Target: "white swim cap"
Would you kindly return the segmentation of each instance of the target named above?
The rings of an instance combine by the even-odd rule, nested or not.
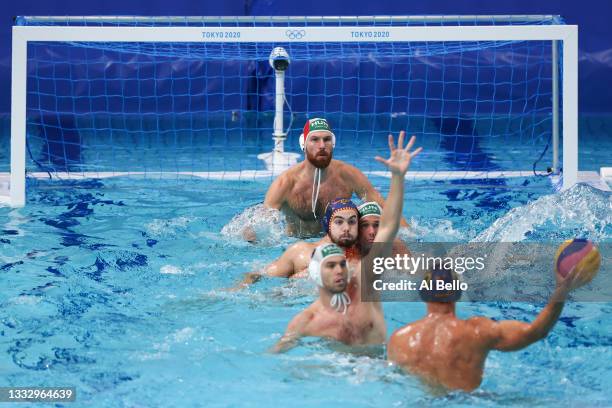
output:
[[[299,144],[302,151],[305,151],[305,146],[309,136],[313,132],[325,132],[329,133],[332,137],[332,147],[335,148],[335,141],[336,143],[335,135],[332,131],[330,126],[326,119],[320,118],[315,118],[311,119],[308,119],[304,127],[299,139]]]
[[[321,275],[321,264],[328,258],[335,256],[341,256],[346,259],[344,252],[340,247],[333,243],[329,243],[318,246],[313,253],[311,260],[308,267],[309,276],[319,287],[324,288]],[[344,290],[343,292],[333,294],[330,301],[330,305],[337,311],[345,314],[348,306],[351,302],[349,297]],[[347,278],[347,285],[351,277],[350,268]]]
[[[361,218],[369,216],[375,216],[380,218],[382,215],[382,207],[376,202],[372,201],[370,202],[365,202],[358,206],[359,217]]]

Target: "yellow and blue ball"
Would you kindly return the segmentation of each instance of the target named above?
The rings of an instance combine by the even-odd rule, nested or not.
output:
[[[591,241],[584,239],[572,239],[564,242],[558,249],[555,258],[555,272],[563,279],[567,277],[575,268],[576,274],[577,287],[585,285],[595,277],[599,269],[601,262],[601,257],[598,249]]]

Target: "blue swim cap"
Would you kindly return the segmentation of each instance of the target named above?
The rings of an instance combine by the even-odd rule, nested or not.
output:
[[[345,198],[336,198],[328,204],[326,208],[325,215],[321,221],[323,229],[326,234],[329,233],[329,226],[332,218],[334,214],[338,211],[346,209],[353,209],[359,217],[359,212],[356,205],[349,199]]]
[[[419,295],[424,302],[439,302],[446,303],[457,302],[461,297],[462,293],[460,289],[452,290],[445,290],[447,289],[440,290],[436,289],[436,281],[443,281],[446,283],[453,283],[455,280],[458,287],[459,277],[450,269],[439,268],[427,271],[423,279],[424,282],[428,282],[431,288],[431,289],[423,288],[419,289]]]

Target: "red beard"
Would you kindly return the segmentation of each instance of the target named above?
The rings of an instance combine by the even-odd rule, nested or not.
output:
[[[327,168],[330,163],[332,159],[332,153],[328,154],[325,152],[324,154],[320,154],[312,155],[307,151],[306,153],[308,161],[314,166],[317,168],[322,169]]]

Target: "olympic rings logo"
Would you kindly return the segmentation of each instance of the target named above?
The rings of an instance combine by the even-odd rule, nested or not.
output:
[[[293,40],[298,39],[302,39],[306,34],[305,30],[287,30],[286,33],[285,33],[288,38]]]

